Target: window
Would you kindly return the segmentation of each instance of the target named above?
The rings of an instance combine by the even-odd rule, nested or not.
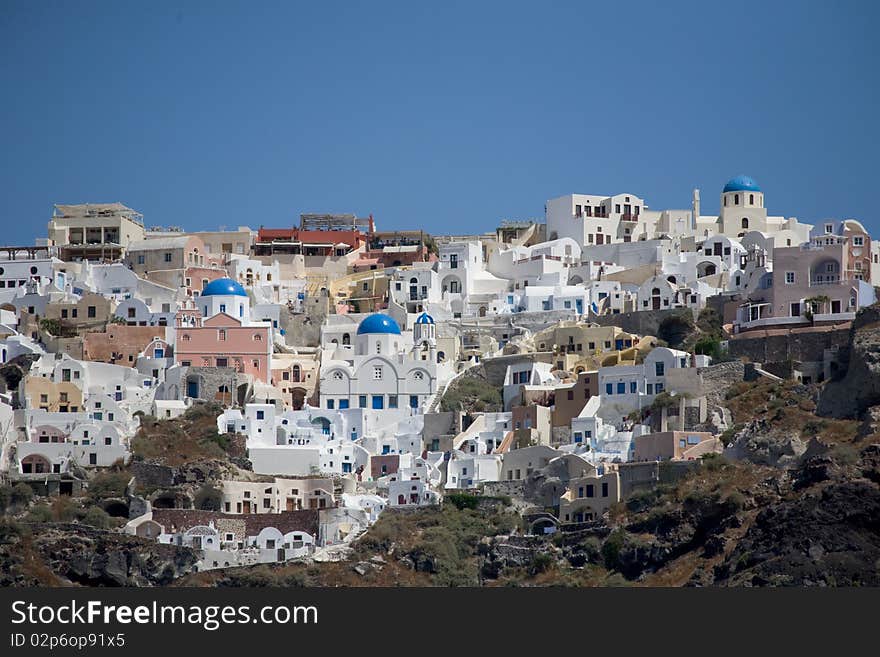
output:
[[[382,377],[383,368],[380,366],[375,366],[373,369],[373,379],[376,380],[380,380],[384,377]]]
[[[824,228],[825,230],[825,234],[832,234],[833,232],[833,224],[825,224]]]
[[[256,414],[257,420],[263,420],[265,417],[265,412],[262,410],[258,410]]]
[[[393,409],[399,408],[398,407],[398,396],[396,395],[389,395],[388,398],[388,408]]]
[[[219,312],[224,313],[226,312],[226,305],[224,304],[220,304],[219,308]]]
[[[450,268],[454,269],[458,268],[458,255],[456,254],[451,254],[450,257]]]
[[[172,253],[167,251],[164,255],[164,260],[167,264],[168,263],[172,262]]]
[[[594,485],[589,483],[586,487],[586,491],[587,495],[585,495],[589,498],[593,498],[594,496]]]
[[[328,399],[327,402],[327,408],[332,410],[335,406],[335,401],[332,399]],[[341,407],[341,402],[340,405]]]
[[[631,382],[630,383],[630,393],[634,395],[637,391],[637,382],[633,381]]]
[[[227,335],[226,330],[224,329],[219,329],[218,332],[218,340],[221,341],[226,341]]]
[[[734,205],[739,205],[739,196],[740,195],[736,194],[734,196]]]
[[[216,367],[220,368],[221,367],[228,367],[228,359],[226,358],[217,358],[216,361]]]
[[[606,394],[608,395],[612,395],[613,393],[613,384],[607,382],[606,387]]]
[[[789,272],[785,272],[785,284],[794,284],[795,282],[795,272],[787,271]]]
[[[856,246],[860,247],[864,245],[864,240],[863,236],[854,236],[853,239],[853,245]]]
[[[87,309],[87,317],[90,318],[95,318],[96,316],[96,307],[94,306],[88,306]]]
[[[602,497],[608,497],[608,483],[602,483]]]
[[[145,256],[141,254],[137,256],[137,264],[141,265],[145,264]]]
[[[656,364],[655,362],[655,375],[659,377],[660,376],[664,376],[665,372],[665,363],[661,362],[657,362]]]
[[[366,408],[367,406],[367,396],[365,395],[359,395],[359,407],[362,408]]]

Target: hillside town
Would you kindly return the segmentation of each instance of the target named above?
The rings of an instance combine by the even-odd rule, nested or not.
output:
[[[880,279],[880,245],[855,217],[802,221],[774,206],[772,190],[743,174],[718,185],[718,215],[703,214],[699,189],[679,208],[657,209],[635,193],[573,193],[546,201],[542,219],[504,220],[472,235],[428,234],[415,223],[406,230],[381,230],[381,218],[367,212],[266,218],[266,225],[207,231],[148,224],[145,216],[121,202],[57,204],[35,244],[0,246],[0,435],[3,506],[25,523],[46,522],[46,532],[81,524],[141,550],[179,550],[180,568],[152,582],[280,564],[346,562],[361,579],[408,559],[413,572],[438,570],[387,545],[370,558],[350,558],[377,523],[398,522],[450,506],[491,508],[516,518],[493,538],[481,577],[516,550],[565,548],[564,538],[594,532],[608,563],[609,525],[627,507],[690,477],[747,461],[764,477],[748,484],[753,491],[778,477],[761,470],[799,463],[827,447],[840,422],[856,423],[876,400],[840,391],[841,380],[854,375],[852,333],[875,303]],[[74,551],[61,578],[88,584],[135,584],[131,561],[118,567]],[[775,410],[802,403],[785,392],[796,388],[807,401],[816,426],[771,441]]]

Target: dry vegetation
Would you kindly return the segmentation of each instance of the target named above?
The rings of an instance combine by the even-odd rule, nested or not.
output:
[[[860,422],[853,420],[843,420],[816,416],[816,397],[820,388],[818,385],[803,385],[793,381],[775,382],[764,380],[753,382],[742,382],[731,387],[726,396],[726,405],[730,410],[735,424],[740,426],[749,421],[764,422],[769,433],[797,435],[804,439],[817,437],[827,444],[854,442]]]
[[[229,455],[230,445],[230,437],[217,433],[216,418],[223,410],[216,404],[200,404],[192,407],[180,418],[169,420],[160,420],[147,416],[142,418],[141,427],[131,442],[132,452],[135,458],[159,463],[168,466],[175,467],[206,459],[225,459]]]

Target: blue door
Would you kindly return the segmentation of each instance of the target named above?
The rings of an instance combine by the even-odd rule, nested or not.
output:
[[[372,409],[379,410],[384,408],[384,395],[372,395]]]
[[[187,382],[187,396],[193,398],[198,398],[199,394],[199,390],[198,381],[194,380]]]
[[[349,400],[347,399],[340,399],[339,402],[339,409],[348,409],[349,407]]]
[[[416,395],[411,395],[410,398],[410,404],[409,404],[411,408],[418,408],[418,396]]]
[[[581,299],[577,299],[576,302],[576,310],[578,314],[582,314],[583,312],[583,300]]]

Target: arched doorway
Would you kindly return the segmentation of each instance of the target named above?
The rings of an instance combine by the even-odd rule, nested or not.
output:
[[[232,396],[228,385],[223,384],[218,387],[218,391],[215,395],[215,401],[225,405],[228,405],[232,403]]]
[[[305,389],[301,388],[291,388],[291,403],[293,410],[302,410],[305,401],[306,395]]]
[[[661,309],[661,303],[660,288],[653,288],[651,293],[652,309],[657,310]]]
[[[32,454],[23,458],[21,462],[21,469],[23,474],[37,474],[50,473],[52,468],[50,462],[43,456],[36,454]]]

